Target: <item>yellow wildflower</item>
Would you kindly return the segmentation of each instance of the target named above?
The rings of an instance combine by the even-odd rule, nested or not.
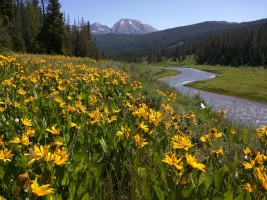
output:
[[[148,126],[144,124],[146,123],[143,121],[139,124],[139,128],[145,132],[148,132],[149,130]]]
[[[56,128],[57,125],[56,124],[52,126],[51,129],[47,128],[45,130],[49,132],[53,135],[59,135],[61,130]]]
[[[65,164],[68,159],[68,157],[64,157],[56,154],[54,154],[54,163],[57,165],[61,165]]]
[[[266,190],[267,190],[267,177],[266,173],[262,172],[260,168],[258,168],[256,169],[257,173],[256,171],[257,176],[261,183],[263,188]]]
[[[57,139],[55,139],[53,143],[53,145],[58,146],[63,146],[65,144]]]
[[[54,189],[53,188],[49,188],[50,186],[50,184],[42,185],[44,186],[39,186],[38,181],[37,183],[37,178],[36,178],[31,185],[32,193],[33,193],[38,196],[45,196],[45,195],[54,193]]]
[[[121,131],[117,131],[117,134],[116,135],[121,139],[128,138],[131,131],[128,127],[121,126]]]
[[[77,111],[78,110],[74,107],[70,105],[68,105],[67,110],[67,111],[72,113]]]
[[[243,165],[245,169],[253,169],[255,166],[255,161],[254,160],[250,160],[250,164],[249,162],[243,162]]]
[[[224,153],[223,149],[222,148],[221,146],[218,150],[212,150],[212,154],[216,154],[214,155],[219,156],[220,154],[223,155]]]
[[[260,152],[258,152],[255,158],[255,164],[263,164],[263,154],[260,154]]]
[[[226,113],[227,115],[227,110],[223,109],[219,110],[217,112],[219,116],[219,117],[223,117]]]
[[[218,133],[216,128],[211,128],[210,131],[210,137],[215,139],[216,138],[222,137],[222,133]]]
[[[237,134],[237,130],[238,129],[234,128],[230,130],[230,133],[234,135]]]
[[[6,109],[4,107],[0,107],[0,113],[4,112]]]
[[[54,163],[57,165],[61,165],[65,164],[68,159],[68,156],[67,152],[64,147],[61,149],[60,149],[57,147],[54,153]]]
[[[148,142],[146,142],[146,139],[142,138],[140,134],[138,134],[134,136],[134,139],[138,148],[141,148],[148,144]]]
[[[253,193],[252,185],[251,187],[250,183],[246,183],[245,188],[247,191],[251,193],[252,191]]]
[[[244,149],[243,151],[245,155],[251,154],[251,151],[249,147],[246,147],[245,151]]]
[[[206,142],[208,138],[207,135],[203,135],[205,136],[201,136],[200,139],[204,144]]]
[[[29,103],[34,101],[35,98],[32,96],[24,100],[25,103]]]
[[[5,146],[4,142],[2,141],[4,136],[5,135],[1,135],[0,138],[0,147],[4,148]]]
[[[161,161],[164,162],[172,166],[173,165],[175,166],[177,170],[181,170],[183,167],[183,163],[181,162],[182,158],[178,159],[177,160],[177,156],[176,153],[173,153],[170,158],[169,154],[168,156],[167,154],[164,159]]]
[[[62,91],[66,91],[66,87],[65,89],[62,85],[60,85],[56,88],[58,88],[58,90],[62,92]]]
[[[168,104],[163,103],[161,106],[165,111],[166,112],[171,115],[174,113],[173,108]]]
[[[21,143],[26,146],[30,145],[29,139],[27,135],[26,134],[22,134]]]
[[[51,145],[43,145],[45,146],[40,145],[40,147],[39,147],[35,145],[34,144],[34,149],[31,149],[30,151],[30,155],[32,158],[30,162],[28,163],[30,164],[37,160],[38,160],[45,157],[47,154],[49,150],[50,146]],[[27,153],[26,155],[28,155]]]
[[[31,128],[29,128],[25,130],[24,134],[30,137],[34,137],[35,135],[35,130]]]
[[[0,150],[0,160],[3,160],[4,162],[9,161],[11,161],[11,157],[12,158],[14,154],[11,154],[11,150],[9,150],[5,148],[6,149]]]
[[[191,144],[191,140],[185,135],[175,135],[172,139],[172,144],[174,149],[183,149],[187,151],[188,151],[189,148],[193,147],[193,144]]]
[[[110,123],[111,123],[117,120],[117,116],[111,116],[111,118],[108,118],[107,122]]]
[[[205,165],[201,163],[198,163],[196,158],[193,156],[186,153],[185,157],[186,155],[187,164],[193,168],[195,169],[199,169],[203,171],[204,172],[205,172],[204,167],[205,169]]]
[[[24,96],[28,93],[27,92],[20,88],[21,89],[17,90],[17,93],[23,96]]]
[[[29,119],[25,117],[26,118],[22,119],[21,120],[24,126],[32,126],[32,123],[30,119],[29,121]]]
[[[25,134],[23,134],[20,140],[20,138],[13,138],[13,140],[10,140],[9,143],[14,144],[20,144],[21,143],[23,145],[28,146],[30,144],[28,136]]]
[[[10,140],[9,143],[14,144],[19,144],[21,142],[20,138],[13,138],[13,140]]]
[[[266,138],[267,134],[267,126],[261,126],[261,128],[257,128],[256,130],[257,134],[257,136],[261,138],[261,137],[265,136]]]

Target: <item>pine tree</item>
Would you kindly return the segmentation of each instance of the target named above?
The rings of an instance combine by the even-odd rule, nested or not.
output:
[[[0,52],[7,51],[11,50],[12,44],[11,39],[8,33],[7,27],[4,26],[3,24],[4,24],[2,19],[1,18],[0,16]]]
[[[28,52],[33,53],[38,52],[39,48],[38,42],[37,41],[37,37],[41,30],[42,20],[42,13],[40,8],[39,7],[39,1],[37,0],[27,0],[25,7],[24,19],[23,21],[25,25],[24,26],[23,39],[24,37],[25,44],[27,51]]]
[[[0,17],[2,20],[2,26],[6,26],[8,23],[12,21],[13,15],[13,1],[11,0],[0,0]]]
[[[50,54],[53,53],[59,54],[63,54],[64,40],[66,33],[63,17],[63,15],[60,11],[61,6],[58,0],[49,0],[44,20],[44,24],[41,33],[41,39],[43,42],[46,52]]]

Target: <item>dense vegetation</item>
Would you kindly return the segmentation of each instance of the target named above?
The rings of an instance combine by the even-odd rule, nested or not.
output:
[[[9,199],[45,199],[130,199],[235,199],[262,199],[267,193],[266,180],[266,126],[262,127],[254,131],[224,120],[225,109],[213,114],[209,108],[199,109],[201,100],[198,96],[193,99],[182,96],[173,89],[158,81],[150,75],[151,69],[115,63],[96,62],[95,60],[57,56],[21,55],[0,56],[0,72],[1,76],[0,105],[0,197]]]
[[[250,30],[244,29],[239,29],[233,32],[212,37],[200,43],[194,54],[195,54],[197,63],[200,64],[209,64],[213,65],[216,64],[238,66],[242,65],[261,66],[267,66],[267,22],[259,28]]]
[[[58,54],[72,55],[85,57],[85,56],[98,59],[98,52],[93,43],[91,37],[90,28],[90,24],[82,19],[73,25],[70,24],[69,17],[64,17],[60,10],[61,5],[58,0],[19,0],[15,1],[11,0],[0,0],[0,52],[11,50],[17,52],[39,53]]]

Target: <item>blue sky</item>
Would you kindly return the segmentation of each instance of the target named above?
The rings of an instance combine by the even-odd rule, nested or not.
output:
[[[110,27],[120,19],[125,18],[135,19],[148,24],[160,30],[193,24],[206,21],[220,21],[237,22],[252,21],[264,18],[267,18],[267,0],[164,0],[87,0],[59,0],[62,5],[61,10],[70,16],[72,23],[74,18],[76,19],[83,17],[85,21],[89,20],[91,24],[97,22]]]

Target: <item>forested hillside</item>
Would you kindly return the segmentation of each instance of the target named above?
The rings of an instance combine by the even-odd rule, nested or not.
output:
[[[238,66],[243,65],[249,65],[256,66],[263,65],[267,66],[267,22],[259,28],[251,30],[241,29],[236,30],[232,32],[212,37],[200,43],[195,52],[196,59],[197,63],[202,64],[217,64]]]
[[[58,0],[30,0],[24,1],[0,0],[0,52],[5,51],[9,51],[35,53],[62,54],[98,58],[98,53],[91,39],[90,26],[89,22],[86,22],[82,19],[72,25],[70,23],[69,17],[63,16],[60,10],[61,6]]]
[[[99,35],[94,36],[97,46],[104,55],[117,59],[133,62],[137,62],[143,60],[144,57],[150,62],[160,62],[164,58],[172,59],[174,61],[181,61],[185,59],[187,55],[195,55],[196,62],[200,64],[214,64],[235,65],[235,66],[247,64],[252,65],[264,65],[266,57],[266,32],[267,22],[266,18],[261,20],[241,23],[213,22],[205,22],[198,24],[166,30],[144,35],[119,35],[115,34]]]

